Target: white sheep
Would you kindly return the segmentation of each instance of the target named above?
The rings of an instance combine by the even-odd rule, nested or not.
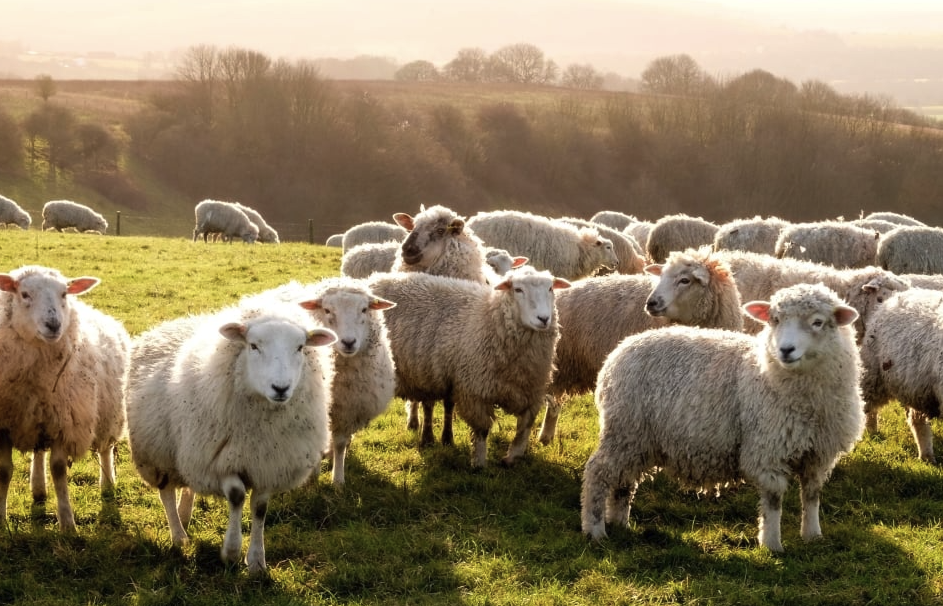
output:
[[[943,229],[924,226],[901,226],[883,235],[877,248],[875,264],[896,274],[943,274]]]
[[[329,236],[325,242],[325,246],[336,247],[342,247],[343,241],[343,234],[334,234]]]
[[[887,211],[882,211],[880,212],[872,212],[862,218],[865,219],[875,219],[887,221],[900,225],[911,226],[926,226],[926,224],[908,215],[900,213]]]
[[[382,221],[370,221],[353,226],[344,232],[341,243],[344,253],[356,246],[367,243],[380,243],[392,241],[401,242],[408,236],[408,230],[399,225]]]
[[[24,230],[29,229],[32,220],[30,215],[13,200],[0,194],[0,225],[6,226],[9,225],[15,225]]]
[[[934,463],[933,437],[929,419],[940,416],[940,404],[943,400],[943,366],[940,362],[940,353],[943,349],[943,295],[940,291],[913,288],[891,296],[874,310],[860,347],[860,354],[863,366],[862,387],[866,410],[869,415],[868,431],[876,431],[876,419],[871,416],[892,400],[898,400],[907,412],[907,421],[916,442],[919,458]]]
[[[245,213],[249,220],[257,226],[259,230],[258,241],[264,243],[274,243],[278,244],[280,241],[277,231],[266,222],[259,212],[252,208],[237,202],[231,203]]]
[[[640,255],[650,261],[647,257],[646,248],[648,236],[654,223],[640,220],[633,223],[626,227],[623,231],[626,235],[631,236],[639,246]]]
[[[719,227],[713,223],[700,217],[694,217],[683,214],[676,214],[662,217],[652,225],[645,244],[646,256],[654,263],[663,263],[671,252],[684,250],[712,244]]]
[[[495,276],[503,276],[511,270],[520,267],[528,262],[528,257],[512,256],[507,250],[495,248],[486,247],[485,258],[485,262],[493,271]]]
[[[420,272],[464,279],[484,284],[494,280],[485,261],[485,247],[480,238],[469,229],[464,218],[444,206],[438,205],[427,208],[422,207],[421,212],[414,217],[404,213],[396,213],[393,218],[398,224],[409,232],[397,253],[392,268],[393,272]]]
[[[253,243],[259,238],[259,227],[249,219],[245,213],[233,204],[229,202],[212,200],[203,200],[194,207],[195,221],[195,227],[193,233],[194,243],[201,234],[205,243],[209,234],[216,233],[221,233],[225,239],[240,238],[246,243]]]
[[[600,373],[596,393],[600,431],[598,446],[585,465],[581,495],[583,532],[596,540],[606,537],[605,522],[626,524],[637,487],[646,475],[660,468],[686,486],[707,490],[743,480],[755,486],[760,494],[759,543],[773,551],[782,551],[780,527],[783,498],[793,474],[799,477],[802,508],[801,536],[807,541],[820,537],[819,508],[821,489],[841,455],[851,450],[862,433],[864,416],[859,384],[860,366],[851,325],[858,314],[822,285],[800,285],[779,291],[769,303],[754,301],[744,305],[744,311],[767,325],[757,338],[730,331],[674,326],[629,337],[610,355]]]
[[[345,278],[329,278],[314,284],[304,285],[292,282],[267,292],[260,296],[274,296],[281,300],[298,303],[310,312],[317,323],[330,329],[338,336],[333,348],[334,371],[328,412],[331,438],[332,468],[332,483],[339,487],[345,483],[345,457],[353,435],[386,410],[394,394],[395,377],[392,355],[382,311],[395,307],[395,303],[380,298],[371,292],[365,281]]]
[[[820,263],[840,268],[859,268],[874,265],[880,238],[880,232],[859,227],[852,223],[840,221],[823,221],[819,222],[791,224],[783,228],[776,243],[775,256],[782,258],[792,258]]]
[[[12,448],[32,452],[31,489],[34,501],[43,502],[46,496],[44,450],[50,450],[49,466],[56,494],[58,520],[62,531],[75,531],[74,515],[70,503],[67,476],[68,463],[91,450],[98,454],[100,465],[100,486],[104,496],[114,489],[115,481],[113,449],[125,430],[125,406],[124,393],[128,372],[130,337],[119,321],[75,298],[100,284],[95,277],[66,278],[58,270],[39,266],[25,266],[0,276],[0,360],[0,384],[4,385],[0,403],[0,441],[0,523],[6,520],[6,498],[12,471]]]
[[[366,243],[357,245],[344,251],[342,255],[340,269],[341,274],[348,277],[360,279],[366,278],[377,272],[390,272],[402,243],[394,241],[380,243]]]
[[[553,440],[562,404],[562,396],[590,391],[595,387],[597,376],[608,354],[627,336],[673,323],[741,331],[744,325],[739,292],[726,264],[712,257],[708,249],[703,250],[672,253],[664,265],[650,265],[645,269],[650,275],[613,275],[576,281],[571,288],[560,292],[556,298],[561,336],[556,348],[555,369],[547,400],[547,409],[538,439],[546,445]]]
[[[599,224],[608,227],[617,231],[621,231],[631,224],[637,221],[635,217],[616,211],[599,211],[590,218],[591,222]]]
[[[601,236],[612,242],[613,250],[619,262],[610,269],[625,274],[641,274],[646,264],[644,254],[633,237],[609,226],[596,224],[590,221],[567,217],[555,220],[581,228],[595,228]]]
[[[188,542],[185,526],[191,517],[194,493],[224,496],[229,505],[229,522],[220,551],[224,562],[238,562],[242,543],[242,510],[249,490],[252,522],[246,560],[250,573],[265,571],[264,528],[267,505],[272,494],[298,487],[318,468],[328,444],[327,402],[333,369],[329,352],[322,347],[337,340],[332,330],[318,327],[308,313],[297,305],[259,298],[212,313],[166,321],[134,338],[127,402],[128,431],[132,460],[144,481],[158,489],[175,545]],[[178,507],[176,496],[177,488],[184,488]]]
[[[556,276],[569,280],[587,277],[603,266],[614,267],[619,263],[611,241],[601,236],[597,228],[579,228],[538,215],[516,211],[496,211],[480,213],[468,219],[468,227],[489,246],[505,249],[511,254],[528,257],[530,265],[540,270],[546,270]]]
[[[517,417],[517,431],[502,463],[510,465],[526,452],[530,432],[550,381],[555,347],[559,334],[554,303],[554,290],[570,287],[568,282],[527,265],[509,273],[494,287],[463,280],[419,273],[407,274],[375,274],[369,281],[373,292],[398,304],[385,314],[397,376],[396,396],[417,401],[445,400],[447,410],[453,402],[457,414],[472,428],[473,466],[484,467],[487,457],[487,439],[498,407]]]
[[[43,221],[41,230],[53,229],[60,232],[64,229],[73,228],[80,232],[96,232],[100,234],[105,234],[109,225],[103,216],[89,207],[72,201],[64,200],[56,200],[45,203],[42,212]]]
[[[782,230],[791,224],[787,221],[776,217],[757,217],[750,219],[739,219],[728,222],[719,226],[714,238],[713,245],[714,250],[740,250],[771,255],[775,253],[777,241]]]
[[[858,219],[850,221],[850,223],[856,226],[873,231],[877,231],[883,235],[892,230],[900,226],[900,224],[881,219]]]

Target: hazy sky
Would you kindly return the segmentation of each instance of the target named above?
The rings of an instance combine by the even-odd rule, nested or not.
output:
[[[77,52],[106,51],[135,55],[148,51],[169,51],[200,44],[249,48],[277,57],[351,57],[364,53],[402,60],[427,59],[440,64],[452,58],[459,48],[474,46],[490,52],[505,45],[520,42],[533,43],[558,62],[629,53],[659,54],[700,51],[750,43],[745,34],[767,31],[902,32],[935,36],[943,47],[943,2],[920,0],[716,0],[699,2],[690,0],[117,0],[1,0],[0,5],[0,41],[19,41],[32,50]]]

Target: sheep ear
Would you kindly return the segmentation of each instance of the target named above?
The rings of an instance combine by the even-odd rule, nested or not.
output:
[[[313,299],[311,300],[303,301],[299,303],[299,306],[309,311],[314,311],[322,308],[322,299]]]
[[[861,291],[868,293],[872,293],[876,292],[880,287],[876,284],[877,280],[872,280],[861,287]]]
[[[522,266],[526,264],[530,259],[526,257],[513,257],[511,268],[517,268]]]
[[[337,341],[337,335],[331,330],[324,328],[316,328],[307,333],[306,345],[314,347],[330,345]]]
[[[2,274],[0,277],[0,291],[12,293],[15,293],[18,287],[17,281],[7,274]]]
[[[394,221],[399,225],[408,231],[413,231],[414,227],[414,222],[413,217],[406,213],[395,213],[393,216]]]
[[[464,228],[465,222],[460,218],[455,218],[448,224],[448,231],[453,234],[457,235],[461,234]]]
[[[100,279],[93,277],[78,277],[80,278],[71,279],[68,283],[66,294],[78,295],[89,291],[95,287],[100,283]]]
[[[698,265],[692,272],[692,274],[700,283],[704,285],[708,285],[710,281],[710,273],[708,269],[702,265]]]
[[[552,290],[561,289],[566,289],[571,287],[572,285],[570,282],[562,278],[555,278],[551,288]]]
[[[856,309],[852,307],[844,305],[838,305],[833,312],[836,323],[840,326],[845,326],[851,324],[856,321],[859,315]]]
[[[657,276],[661,276],[664,266],[663,264],[652,264],[646,265],[643,269],[644,272],[653,275]]]
[[[770,317],[770,303],[762,301],[753,301],[747,303],[742,306],[743,311],[754,319],[765,323],[769,321]]]
[[[245,341],[246,326],[239,323],[228,323],[219,328],[220,334],[227,339],[233,341]]]
[[[505,291],[511,289],[511,279],[506,279],[494,286],[494,290],[499,291]]]
[[[392,308],[396,306],[396,303],[380,298],[374,298],[369,305],[370,310],[384,310]]]

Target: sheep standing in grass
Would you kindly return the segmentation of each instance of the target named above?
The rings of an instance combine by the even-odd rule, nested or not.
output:
[[[380,243],[363,243],[346,250],[342,256],[340,270],[341,274],[348,277],[360,279],[366,278],[377,272],[389,272],[393,265],[401,245],[399,242],[392,241]]]
[[[334,234],[329,236],[325,242],[325,245],[331,247],[342,247],[343,241],[343,234]]]
[[[896,274],[943,274],[943,229],[934,227],[900,226],[883,236],[877,248],[875,263],[881,267]]]
[[[242,541],[242,510],[249,490],[252,523],[246,560],[250,573],[265,571],[264,528],[267,505],[272,494],[300,486],[320,464],[323,452],[329,447],[327,405],[333,369],[329,352],[322,347],[337,340],[332,330],[318,327],[308,313],[298,305],[257,298],[212,314],[175,319],[161,324],[134,338],[127,404],[129,438],[133,464],[146,482],[158,489],[175,545],[187,543],[186,527],[192,511],[194,493],[224,496],[229,506],[229,521],[220,553],[225,562],[239,561]],[[178,507],[176,496],[177,488],[184,488]]]
[[[880,237],[880,232],[862,228],[850,223],[838,221],[825,221],[821,222],[792,224],[782,229],[776,244],[775,256],[782,258],[792,258],[820,263],[840,268],[858,268],[874,265]]]
[[[53,229],[60,232],[68,228],[73,228],[80,232],[95,232],[101,234],[107,233],[108,224],[104,217],[89,207],[78,203],[66,200],[48,201],[44,206],[42,213],[43,221],[42,230]]]
[[[627,336],[673,323],[742,331],[743,323],[739,291],[726,265],[712,257],[707,249],[693,251],[672,253],[664,265],[652,265],[646,268],[650,275],[628,276],[611,275],[574,282],[571,288],[560,292],[556,299],[561,335],[556,350],[555,369],[547,400],[547,407],[539,439],[546,445],[553,440],[563,396],[591,390],[595,387],[597,376],[608,354]]]
[[[221,233],[224,239],[240,238],[246,243],[253,243],[259,238],[259,227],[251,221],[244,212],[231,203],[213,200],[203,200],[195,206],[195,225],[193,236],[194,243],[201,234],[205,243],[209,234],[216,233]]]
[[[800,285],[779,291],[770,302],[751,302],[744,305],[745,312],[767,325],[757,338],[729,331],[671,327],[626,338],[608,358],[600,373],[596,393],[600,431],[598,447],[586,463],[581,494],[583,532],[596,540],[606,537],[605,522],[626,524],[637,487],[645,476],[658,467],[688,486],[707,490],[745,479],[760,492],[759,543],[773,551],[782,551],[780,527],[783,500],[791,475],[799,476],[802,511],[801,535],[806,541],[820,537],[819,508],[821,490],[838,459],[853,448],[863,429],[863,405],[859,389],[860,366],[851,325],[858,314],[822,285]]]
[[[621,231],[631,224],[637,221],[635,217],[616,211],[599,211],[590,218],[591,222],[599,224],[608,227],[617,231]]]
[[[6,226],[9,225],[15,225],[25,230],[30,228],[31,223],[31,218],[28,212],[23,209],[13,200],[0,194],[0,225]]]
[[[739,219],[720,225],[714,237],[713,246],[714,250],[740,250],[770,255],[774,255],[777,241],[782,230],[791,224],[787,221],[774,217],[761,218],[756,217],[751,219]]]
[[[718,226],[700,217],[693,217],[682,214],[664,216],[654,223],[649,233],[645,246],[648,259],[655,263],[663,263],[671,252],[680,251],[712,244],[718,230]]]
[[[569,287],[568,282],[526,266],[507,274],[495,287],[457,279],[419,273],[375,275],[370,281],[372,291],[398,305],[385,314],[397,376],[396,396],[417,401],[454,401],[455,411],[472,428],[473,466],[484,467],[487,459],[487,439],[498,407],[517,417],[517,431],[502,463],[510,465],[527,450],[530,432],[550,381],[555,347],[559,335],[554,302],[554,290]]]
[[[555,275],[569,281],[589,276],[601,267],[615,267],[619,262],[610,240],[601,236],[596,228],[579,228],[541,216],[517,211],[496,211],[478,214],[468,219],[468,227],[489,246],[505,249],[511,254],[528,257],[530,265],[540,270],[546,270]]]
[[[408,230],[400,225],[381,221],[372,221],[353,226],[344,232],[341,243],[344,253],[356,246],[367,243],[382,243],[392,241],[401,242],[408,236]]]
[[[252,208],[236,202],[231,203],[246,215],[252,223],[256,225],[259,230],[258,241],[264,243],[274,243],[278,244],[280,241],[277,231],[266,222],[259,212]]]
[[[44,464],[45,451],[50,450],[49,466],[56,494],[58,520],[62,531],[75,531],[75,520],[69,497],[67,471],[70,462],[90,450],[97,452],[100,460],[100,484],[103,495],[111,492],[115,483],[113,448],[124,432],[125,415],[124,394],[128,371],[129,336],[120,322],[75,298],[99,284],[98,278],[86,277],[67,279],[58,270],[37,266],[26,266],[0,276],[0,382],[5,387],[0,398],[0,523],[6,520],[6,500],[12,473],[12,449],[34,452],[31,473],[31,487],[34,501],[43,502],[46,496]]]

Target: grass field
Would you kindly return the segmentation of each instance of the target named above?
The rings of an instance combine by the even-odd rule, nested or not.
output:
[[[534,442],[527,457],[511,470],[497,464],[513,433],[514,419],[500,414],[489,443],[489,468],[472,472],[467,428],[457,422],[456,446],[417,449],[417,436],[406,430],[402,403],[397,401],[352,442],[345,490],[334,491],[326,472],[296,490],[273,497],[266,523],[267,578],[249,578],[243,566],[223,566],[218,554],[226,524],[226,504],[211,498],[199,499],[190,527],[191,545],[175,549],[156,492],[136,476],[126,443],[119,447],[118,489],[113,500],[100,498],[97,467],[90,455],[74,462],[69,475],[79,532],[71,537],[58,533],[53,496],[45,505],[32,505],[28,484],[28,455],[16,454],[7,528],[0,530],[0,603],[29,605],[102,604],[465,604],[469,605],[696,604],[927,604],[943,602],[943,475],[938,467],[919,462],[899,406],[883,409],[880,434],[864,439],[836,468],[822,498],[823,540],[807,544],[799,538],[798,486],[788,491],[783,514],[784,554],[775,555],[757,545],[757,493],[747,485],[732,487],[718,497],[683,491],[670,479],[659,476],[641,486],[629,528],[610,528],[610,539],[593,545],[580,533],[579,496],[583,464],[596,445],[596,415],[591,394],[567,402],[555,442],[547,447]],[[33,262],[58,268],[68,275],[96,275],[104,281],[84,299],[122,320],[134,335],[165,319],[218,307],[290,279],[315,280],[338,272],[340,250],[305,244],[209,246],[182,238],[104,237],[0,229],[0,272]]]

